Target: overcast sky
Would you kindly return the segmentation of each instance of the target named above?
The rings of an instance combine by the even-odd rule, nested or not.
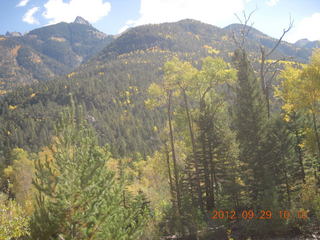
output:
[[[292,42],[302,38],[307,38],[310,40],[320,40],[320,0],[0,0],[1,5],[0,16],[0,34],[4,34],[8,31],[18,31],[23,33],[39,27],[64,21],[67,22],[72,22],[77,16],[81,16],[90,22],[96,28],[108,34],[118,34],[128,28],[144,24],[153,23],[172,22],[187,18],[199,20],[203,22],[222,27],[238,21],[234,14],[240,15],[244,10],[248,13],[256,9],[252,19],[254,27],[273,37],[279,37],[284,29],[289,25],[290,15],[294,22],[294,26],[287,36],[285,40]]]

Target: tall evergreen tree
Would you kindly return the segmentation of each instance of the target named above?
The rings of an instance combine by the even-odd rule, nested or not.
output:
[[[142,233],[143,225],[147,218],[146,214],[146,209],[139,199],[128,201],[126,206],[123,206],[122,201],[123,185],[116,181],[114,173],[106,168],[106,164],[110,156],[109,152],[104,148],[99,147],[95,136],[92,130],[85,124],[84,120],[76,120],[74,108],[63,116],[57,127],[57,136],[52,147],[53,159],[48,158],[44,161],[38,161],[36,165],[36,176],[34,183],[37,190],[37,202],[36,210],[33,217],[31,226],[33,239],[57,239],[60,237],[67,239],[137,239]]]
[[[243,50],[236,50],[234,54],[234,62],[238,71],[237,75],[238,79],[238,85],[236,90],[235,119],[236,126],[238,133],[237,135],[240,146],[240,161],[244,163],[244,171],[246,176],[245,181],[249,195],[250,201],[254,207],[258,207],[264,198],[267,188],[272,186],[272,180],[267,175],[268,173],[267,154],[265,147],[266,128],[267,124],[266,119],[266,107],[263,98],[261,86],[255,76],[254,71],[247,58],[246,52]]]

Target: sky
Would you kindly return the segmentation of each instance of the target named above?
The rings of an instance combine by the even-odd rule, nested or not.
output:
[[[244,12],[248,14],[253,11],[254,12],[250,19],[253,27],[273,37],[278,38],[280,37],[284,29],[288,27],[291,18],[293,22],[293,27],[285,37],[286,42],[294,42],[303,38],[307,38],[312,41],[320,39],[320,0],[0,0],[0,34],[16,31],[24,33],[36,28],[60,22],[72,22],[77,16],[81,16],[87,20],[97,29],[108,34],[118,34],[131,27],[153,23],[173,22],[188,18],[197,20],[220,27],[224,27],[230,24],[240,22],[235,15],[236,13],[240,18]]]

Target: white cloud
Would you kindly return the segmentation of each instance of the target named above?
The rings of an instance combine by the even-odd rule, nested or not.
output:
[[[316,40],[320,40],[320,33],[318,30],[319,25],[320,21],[320,11],[319,13],[315,13],[309,17],[303,19],[299,22],[292,29],[288,34],[287,39],[290,42],[295,42],[300,39],[306,38],[312,41]]]
[[[39,24],[39,22],[34,16],[34,15],[39,9],[39,7],[34,7],[30,9],[24,14],[26,15],[24,15],[22,20],[27,23],[32,24]]]
[[[265,2],[267,3],[266,4],[271,7],[275,6],[279,1],[280,0],[269,0]]]
[[[215,25],[218,25],[227,21],[235,21],[234,13],[239,12],[244,10],[245,4],[249,0],[173,0],[140,0],[140,17],[135,20],[130,20],[126,22],[125,26],[120,29],[119,33],[130,27],[151,23],[173,22],[188,18],[199,20],[203,22]]]
[[[104,2],[104,0],[72,0],[66,3],[62,0],[49,0],[45,3],[44,8],[46,9],[43,14],[42,14],[44,18],[49,19],[49,24],[52,24],[64,21],[65,22],[70,22],[74,21],[77,16],[80,16],[92,23],[96,22],[102,18],[102,17],[107,16],[111,9],[111,4],[108,2]]]
[[[23,7],[27,5],[30,0],[22,0],[15,6],[18,7]]]

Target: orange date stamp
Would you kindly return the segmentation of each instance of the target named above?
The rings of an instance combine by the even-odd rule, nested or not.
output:
[[[213,210],[212,213],[211,219],[223,219],[234,220],[239,219],[248,220],[255,219],[268,220],[273,218],[274,217],[279,217],[280,219],[284,219],[284,220],[293,218],[304,219],[308,219],[308,211],[303,210],[294,213],[289,211],[290,210],[282,210],[275,212],[270,211],[272,210],[261,210],[257,211],[251,210],[246,210],[238,211],[232,210],[228,211],[224,210]]]

